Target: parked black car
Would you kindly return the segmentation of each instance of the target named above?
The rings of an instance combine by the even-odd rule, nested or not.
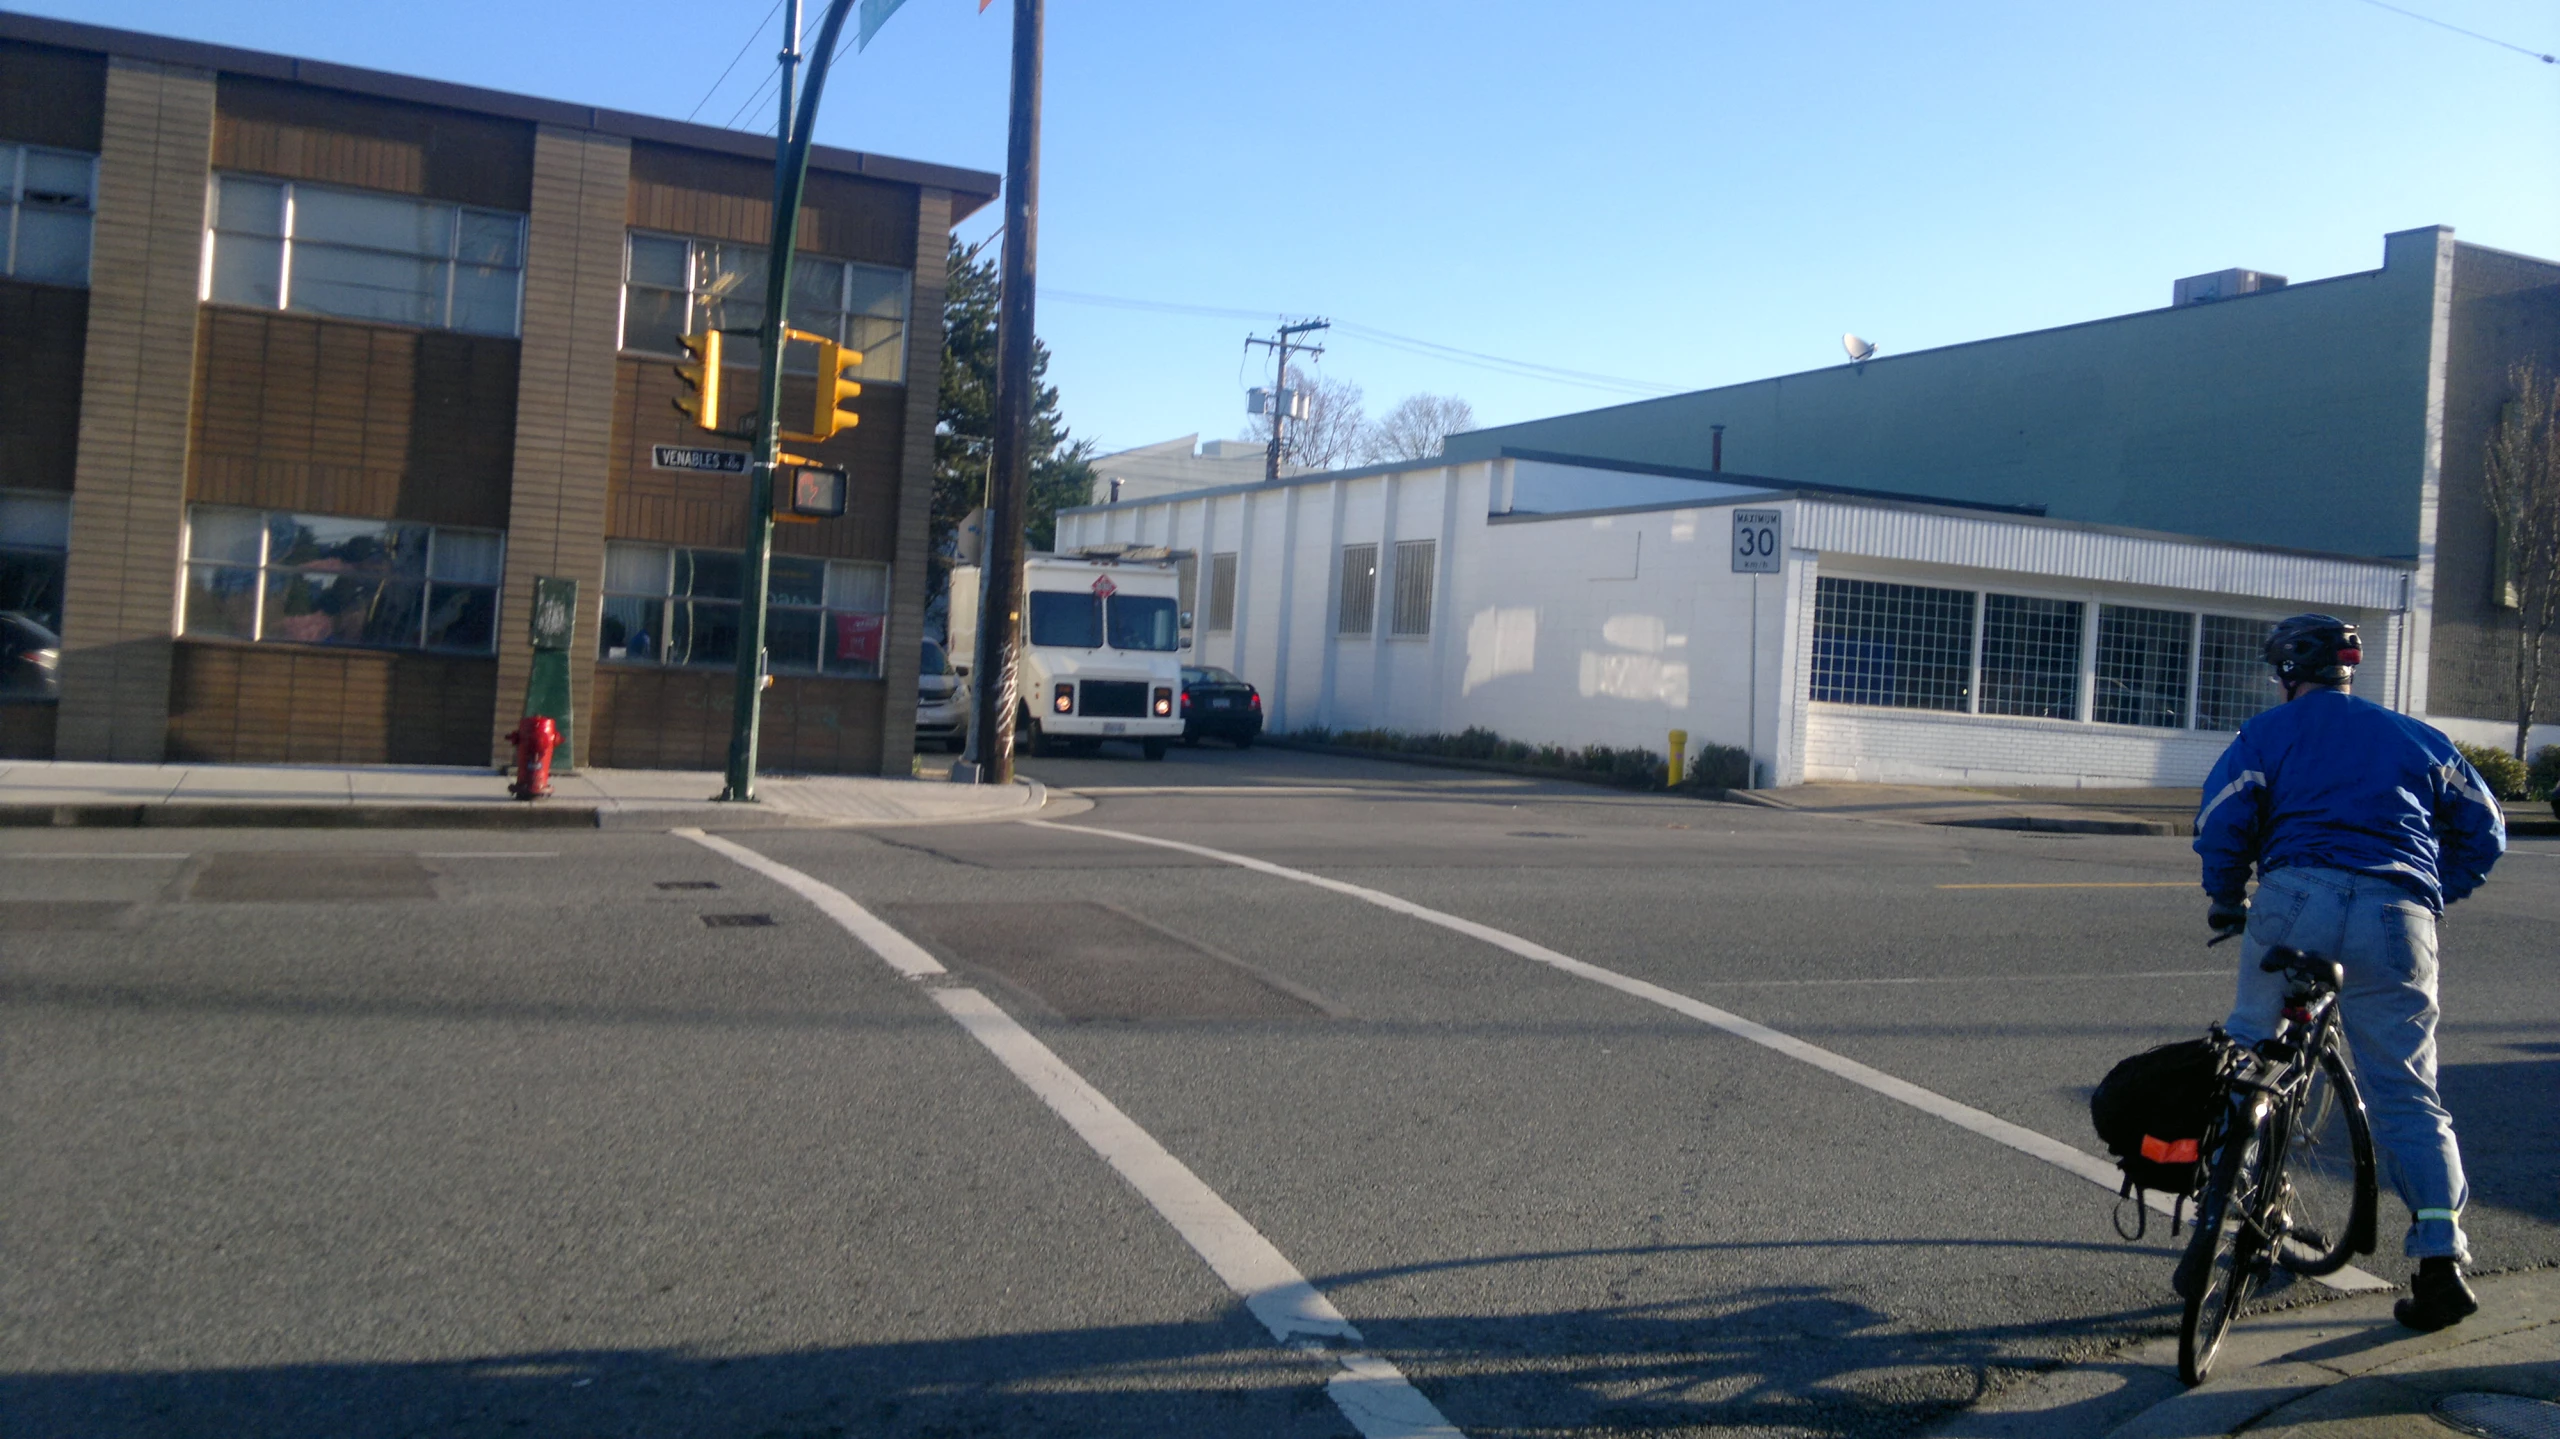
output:
[[[1181,713],[1184,720],[1183,744],[1192,745],[1205,735],[1223,739],[1240,748],[1249,747],[1263,729],[1262,700],[1255,688],[1230,671],[1214,666],[1186,667],[1182,669]]]

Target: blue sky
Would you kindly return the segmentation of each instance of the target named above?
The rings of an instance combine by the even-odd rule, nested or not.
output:
[[[1840,363],[1839,334],[1853,329],[1893,353],[2165,305],[2175,277],[2235,265],[2309,278],[2378,266],[2384,232],[2443,222],[2468,241],[2560,259],[2560,68],[2354,0],[2168,0],[2098,7],[2006,0],[1610,3],[1300,0],[1291,5],[1050,0],[1040,315],[1070,425],[1111,449],[1243,425],[1244,335],[1285,313],[1563,369],[1689,388]],[[712,85],[773,0],[446,0],[431,6],[343,0],[11,0],[11,8],[646,112],[725,123],[771,69],[772,25],[718,90]],[[995,171],[1003,164],[1010,5],[911,0],[867,51],[840,68],[819,128],[825,142]],[[1337,330],[1321,368],[1365,386],[1373,413],[1416,390],[1465,396],[1486,424],[1589,408],[1635,394],[1482,368]],[[2405,7],[2540,51],[2560,51],[2560,12],[2543,0],[2406,0]],[[1069,300],[1074,294],[1243,313],[1166,313]],[[962,229],[971,238],[993,227],[993,206]]]

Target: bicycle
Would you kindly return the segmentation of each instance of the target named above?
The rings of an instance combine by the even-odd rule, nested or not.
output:
[[[2235,1313],[2277,1266],[2306,1278],[2332,1274],[2374,1248],[2378,1199],[2374,1152],[2365,1108],[2348,1064],[2336,1003],[2344,977],[2339,963],[2278,946],[2261,961],[2261,970],[2290,976],[2276,1035],[2251,1049],[2225,1040],[2222,1103],[2198,1150],[2211,1163],[2176,1286],[2185,1299],[2179,1346],[2180,1378],[2190,1386],[2204,1382]]]

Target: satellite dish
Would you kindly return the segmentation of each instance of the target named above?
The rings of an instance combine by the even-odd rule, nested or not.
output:
[[[1874,343],[1863,339],[1853,333],[1845,333],[1842,337],[1842,346],[1852,361],[1862,363],[1872,357],[1877,348]]]

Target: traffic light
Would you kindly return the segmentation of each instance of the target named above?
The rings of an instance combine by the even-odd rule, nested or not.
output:
[[[810,428],[805,432],[786,432],[786,437],[798,442],[822,442],[858,424],[859,417],[844,407],[861,394],[861,384],[845,377],[846,370],[858,368],[864,361],[863,353],[816,334],[797,330],[785,330],[787,340],[811,343],[817,351],[817,370]]]
[[[673,401],[674,407],[691,418],[696,426],[702,430],[718,432],[720,420],[720,397],[723,355],[723,333],[715,328],[678,338],[689,359],[675,366],[678,379],[691,393],[677,396]]]

